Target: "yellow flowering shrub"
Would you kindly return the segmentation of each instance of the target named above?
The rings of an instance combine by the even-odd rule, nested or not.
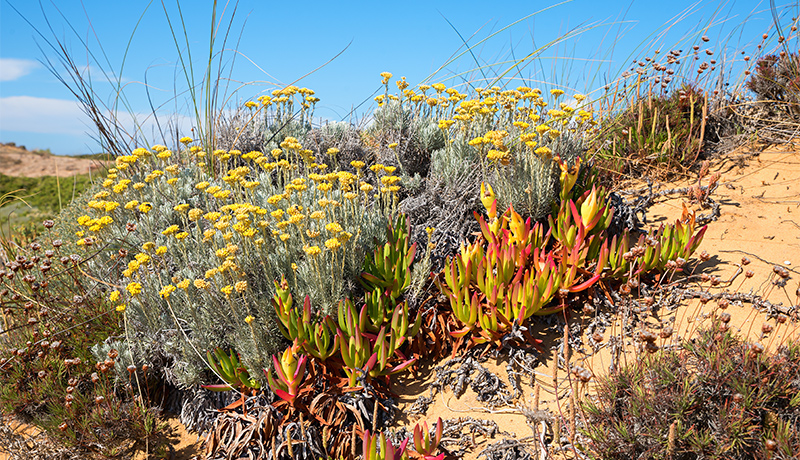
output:
[[[330,313],[340,299],[348,296],[346,279],[354,279],[360,273],[365,255],[373,250],[374,239],[384,239],[387,220],[395,214],[402,178],[391,165],[374,168],[364,160],[343,160],[342,165],[317,163],[315,156],[321,153],[303,145],[300,136],[279,137],[267,151],[210,149],[210,156],[191,146],[193,140],[183,137],[177,149],[155,144],[151,149],[139,148],[116,159],[117,168],[93,194],[77,221],[81,248],[97,247],[106,242],[125,241],[128,247],[142,248],[106,261],[121,268],[104,272],[120,278],[107,280],[123,287],[108,296],[139,334],[153,335],[165,330],[176,330],[176,318],[187,321],[194,333],[181,355],[201,370],[204,364],[192,356],[191,346],[203,349],[234,343],[248,343],[239,350],[244,360],[254,367],[267,367],[269,363],[257,361],[275,351],[279,338],[269,301],[274,291],[273,281],[287,274],[297,295],[311,295],[313,306]],[[292,95],[284,92],[268,102],[269,106],[287,108]],[[320,152],[333,160],[344,155],[339,147],[327,146]],[[384,194],[372,195],[375,186],[393,187]],[[197,377],[191,371],[182,378],[187,384]],[[100,264],[102,257],[96,257],[91,264]]]

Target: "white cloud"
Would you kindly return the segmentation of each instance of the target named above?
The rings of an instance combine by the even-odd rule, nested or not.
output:
[[[0,98],[0,129],[7,131],[18,131],[44,133],[77,134],[83,134],[86,130],[88,120],[76,101],[28,96],[11,96]]]
[[[0,98],[0,130],[47,134],[59,134],[77,136],[83,136],[89,133],[95,133],[96,129],[77,101],[65,99],[57,99],[28,96],[11,96]],[[135,125],[140,127],[138,132],[148,137],[155,135],[157,130],[155,122],[151,114],[141,113],[117,112],[114,117],[125,132],[130,133],[137,132]],[[180,132],[186,132],[192,125],[192,119],[184,116],[176,116],[172,114],[159,114],[163,129],[166,125],[167,120],[172,120],[173,124],[177,123]]]
[[[4,131],[17,131],[43,133],[80,135],[86,132],[88,120],[77,102],[72,100],[54,99],[29,96],[12,96],[0,98],[0,128]]]
[[[4,58],[0,58],[0,81],[12,81],[25,76],[40,65],[37,61],[24,59]]]

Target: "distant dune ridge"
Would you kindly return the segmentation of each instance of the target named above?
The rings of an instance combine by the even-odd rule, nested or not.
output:
[[[103,162],[91,159],[54,155],[47,152],[27,150],[24,146],[18,146],[14,143],[0,144],[0,173],[8,176],[23,177],[34,177],[51,176],[68,177],[78,174],[85,174],[103,167]]]

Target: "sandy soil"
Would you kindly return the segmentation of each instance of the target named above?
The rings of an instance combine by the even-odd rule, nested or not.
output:
[[[7,144],[0,144],[0,173],[10,176],[23,177],[37,177],[48,176],[69,177],[79,174],[85,174],[98,169],[102,167],[101,162],[94,160],[54,155],[47,153],[30,151],[20,147]]]
[[[708,261],[697,266],[696,271],[718,276],[723,283],[710,289],[712,294],[725,290],[758,294],[773,303],[786,306],[800,303],[795,293],[800,278],[800,153],[795,143],[777,147],[755,148],[741,150],[711,165],[710,172],[721,173],[720,186],[712,197],[721,204],[721,217],[710,225],[700,248],[712,256]],[[534,408],[534,386],[538,383],[540,388],[538,409],[566,415],[570,409],[568,400],[556,400],[553,385],[553,352],[549,349],[561,335],[543,336],[546,351],[530,380],[521,382],[524,395],[513,407],[489,408],[477,400],[474,392],[469,388],[458,398],[448,391],[438,394],[423,417],[400,416],[396,426],[410,426],[424,419],[431,426],[439,416],[445,419],[472,417],[496,422],[499,431],[495,436],[469,436],[475,445],[465,458],[474,459],[481,450],[505,437],[526,438],[532,443],[529,416]],[[769,319],[775,330],[766,336],[761,333],[761,324],[769,320],[748,302],[741,305],[731,305],[726,311],[732,315],[731,326],[750,341],[758,341],[771,349],[789,339],[800,340],[800,326],[796,318],[784,324]],[[715,301],[702,306],[698,299],[690,299],[675,311],[658,311],[638,327],[657,330],[670,321],[675,331],[671,338],[661,341],[660,346],[690,335],[717,310]],[[610,347],[605,346],[593,354],[587,337],[581,337],[585,354],[578,349],[572,351],[570,362],[590,370],[596,378],[606,372],[612,362]],[[399,404],[402,415],[419,396],[428,394],[428,385],[433,377],[428,370],[441,363],[425,363],[421,380],[400,380],[392,389],[400,395]],[[690,198],[673,196],[659,200],[648,212],[649,224],[654,226],[673,221],[681,215],[684,202],[691,207]],[[170,424],[176,442],[174,458],[188,460],[200,450],[197,435],[186,433],[174,419]],[[791,272],[786,289],[772,286],[774,265],[781,265]],[[620,363],[638,358],[637,342],[628,341],[623,344]],[[505,358],[488,360],[483,366],[505,379]],[[558,393],[564,395],[574,381],[560,368],[557,381]],[[743,268],[755,272],[751,279],[737,273],[744,255],[752,262]],[[621,324],[618,320],[603,332],[605,339],[619,333]],[[581,397],[592,397],[592,383],[575,391]],[[692,186],[695,180],[663,185],[662,189]],[[569,321],[587,323],[592,317],[575,313]]]

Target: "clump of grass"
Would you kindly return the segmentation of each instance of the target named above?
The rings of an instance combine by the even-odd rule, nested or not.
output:
[[[625,177],[635,177],[639,175],[669,177],[692,166],[701,155],[701,150],[705,128],[704,116],[707,112],[707,100],[704,91],[692,85],[685,85],[675,92],[648,97],[638,97],[614,119],[604,125],[609,132],[604,136],[603,147],[596,151],[594,157],[599,167],[608,173]]]
[[[755,459],[770,458],[792,458],[800,449],[800,379],[800,343],[789,343],[772,353],[765,352],[762,345],[742,342],[716,320],[710,329],[700,331],[696,337],[682,343],[678,349],[664,349],[626,366],[599,380],[596,400],[584,403],[588,425],[583,431],[590,441],[588,447],[601,458],[668,458],[672,459],[719,458]]]

